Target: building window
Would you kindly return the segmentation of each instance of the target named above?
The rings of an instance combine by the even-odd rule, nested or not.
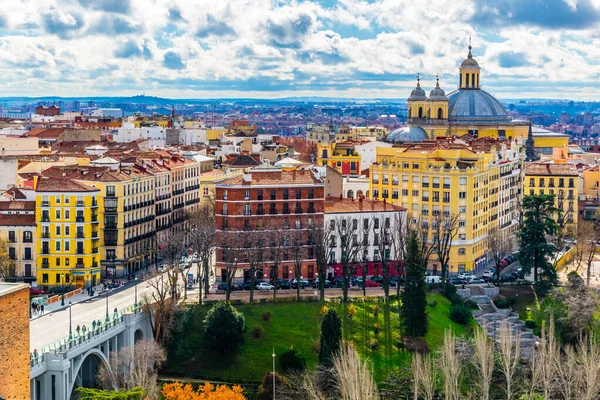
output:
[[[8,234],[9,240],[9,242],[14,243],[16,242],[16,236],[15,231],[9,231],[9,236]]]
[[[245,197],[244,195],[245,200],[250,200],[250,190],[245,190]]]
[[[465,255],[466,253],[466,249],[464,248],[459,248],[458,251],[458,255]]]
[[[61,215],[60,210],[56,210],[55,215],[57,220],[59,220]]]
[[[223,200],[227,200],[227,190],[223,190]]]
[[[466,199],[466,192],[459,192],[459,199]]]
[[[245,204],[247,205],[244,205],[244,215],[251,215],[251,209],[249,204]]]

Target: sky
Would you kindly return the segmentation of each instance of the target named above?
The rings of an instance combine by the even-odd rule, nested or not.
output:
[[[448,92],[455,90],[458,82],[458,65],[466,56],[470,37],[474,55],[481,67],[481,86],[499,98],[548,98],[582,100],[600,100],[600,0],[314,0],[300,1],[256,0],[0,0],[0,96],[124,96],[140,94],[176,98],[197,98],[317,96],[355,98],[407,98],[416,83],[416,75],[420,74],[423,88],[430,91],[435,85],[435,75],[439,74],[441,87]]]

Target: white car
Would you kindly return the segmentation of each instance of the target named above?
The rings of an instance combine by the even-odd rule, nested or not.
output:
[[[440,276],[426,276],[426,283],[429,284],[441,284],[442,282],[442,277]]]
[[[265,282],[262,282],[257,285],[257,289],[262,290],[260,291],[267,290],[274,290],[274,286],[270,284]]]
[[[486,271],[483,273],[483,277],[490,278],[490,279],[495,278],[495,270],[493,269],[489,269],[491,270]]]
[[[468,281],[472,279],[475,276],[472,273],[468,272],[463,272],[458,275],[458,278]]]

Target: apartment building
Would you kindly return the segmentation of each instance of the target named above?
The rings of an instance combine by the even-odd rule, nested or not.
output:
[[[43,176],[35,179],[36,201],[36,208],[41,211],[36,214],[37,272],[38,286],[57,291],[66,287],[86,288],[97,285],[100,281],[100,246],[98,208],[99,189],[65,177]]]
[[[525,172],[525,195],[538,194],[551,194],[555,195],[555,205],[560,211],[556,213],[555,219],[559,225],[563,225],[567,235],[572,235],[576,232],[577,224],[578,200],[578,187],[579,175],[576,166],[572,164],[562,163],[545,163],[530,163],[526,165]]]
[[[36,267],[35,263],[36,257],[35,235],[36,231],[35,208],[35,201],[2,201],[0,204],[0,240],[7,244],[9,257],[14,261],[14,275],[7,279],[11,282],[26,282],[30,283],[36,281]]]
[[[496,228],[514,232],[518,219],[516,204],[520,202],[522,179],[520,170],[525,156],[519,141],[503,141],[487,138],[473,139],[467,135],[461,138],[444,138],[388,148],[377,149],[377,162],[370,168],[370,192],[365,196],[375,199],[385,199],[406,208],[413,224],[428,234],[429,243],[433,243],[433,234],[442,218],[452,216],[458,216],[458,228],[452,244],[449,267],[451,273],[480,270],[486,267],[490,258],[487,242],[488,233]],[[442,267],[434,255],[429,261],[428,269],[438,273]]]
[[[278,276],[288,280],[294,265],[292,243],[302,243],[303,260],[301,276],[312,280],[316,275],[316,263],[309,233],[313,226],[322,226],[324,214],[324,184],[309,170],[284,170],[276,168],[267,169],[259,168],[219,183],[215,183],[216,225],[216,239],[217,245],[215,274],[225,282],[226,268],[233,252],[236,256],[239,270],[235,280],[245,280],[249,278],[247,271],[249,265],[244,255],[244,238],[251,238],[254,232],[266,232],[273,231],[273,235],[284,235],[284,250],[283,259],[279,267]],[[263,264],[264,268],[272,264],[271,252],[265,251]]]

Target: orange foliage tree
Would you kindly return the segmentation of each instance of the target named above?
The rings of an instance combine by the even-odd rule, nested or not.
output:
[[[241,387],[236,385],[231,388],[225,385],[214,386],[210,383],[206,383],[196,391],[193,388],[190,384],[183,384],[180,382],[174,382],[176,383],[165,384],[162,390],[162,394],[166,400],[246,400]]]

